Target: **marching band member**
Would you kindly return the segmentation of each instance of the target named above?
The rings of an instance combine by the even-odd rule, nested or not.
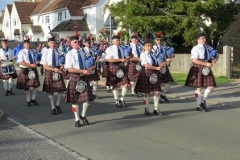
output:
[[[125,65],[125,64],[127,61],[125,58],[123,49],[120,46],[119,48],[120,41],[120,37],[117,35],[116,35],[112,37],[112,43],[113,45],[107,48],[106,51],[106,59],[108,60],[109,64],[109,73],[108,73],[106,85],[109,86],[113,86],[114,90],[113,89],[113,94],[116,102],[116,106],[117,108],[121,108],[122,106],[127,107],[127,105],[125,102],[124,98],[127,91],[127,88],[129,81],[128,82],[127,71]],[[119,101],[118,92],[118,88],[122,85],[123,85],[122,90],[122,95],[120,100]]]
[[[75,116],[75,127],[80,127],[80,119],[82,120],[84,124],[89,124],[89,122],[86,117],[86,111],[90,104],[90,101],[93,101],[94,99],[90,85],[88,79],[87,81],[87,77],[90,73],[90,71],[95,70],[94,66],[92,67],[88,70],[84,69],[86,68],[86,64],[84,63],[86,58],[82,50],[80,49],[79,48],[79,44],[78,37],[72,35],[71,40],[71,45],[73,49],[67,53],[66,58],[65,65],[65,69],[67,69],[70,74],[70,78],[68,84],[65,98],[65,102],[70,103],[72,103],[72,110]],[[83,102],[82,108],[82,112],[79,118],[79,102]]]
[[[52,114],[55,115],[59,114],[57,113],[62,113],[62,111],[60,107],[60,103],[62,95],[62,92],[66,91],[66,87],[63,79],[62,72],[64,65],[60,64],[58,60],[60,55],[59,51],[55,48],[55,42],[54,37],[48,39],[48,43],[49,49],[44,50],[44,51],[42,54],[42,58],[40,63],[42,64],[45,70],[45,77],[43,87],[43,91],[49,94],[49,98],[52,110]],[[56,106],[54,103],[54,93],[56,92],[58,93],[57,95]]]
[[[30,107],[32,102],[35,105],[39,105],[36,99],[37,92],[40,85],[39,77],[37,69],[37,65],[41,63],[35,59],[34,61],[34,53],[31,49],[30,51],[30,43],[29,39],[25,40],[24,41],[24,49],[21,50],[18,55],[18,60],[20,67],[21,70],[18,77],[16,87],[18,89],[23,89],[25,93],[27,100],[27,106]],[[30,99],[30,87],[33,87],[32,97]]]
[[[98,82],[100,79],[100,77],[96,69],[94,74],[88,76],[88,80],[91,81],[93,81],[93,86],[92,84],[93,89],[93,93],[94,99],[98,99],[99,98],[97,94],[96,94],[98,86]],[[86,39],[85,42],[85,47],[83,49],[84,53],[89,56],[91,56],[94,60],[95,56],[95,51],[91,48],[90,47],[90,39]]]
[[[2,73],[2,69],[0,66],[0,79],[3,79],[3,81],[5,92],[5,96],[8,96],[8,94],[14,95],[13,91],[12,90],[12,85],[13,79],[16,79],[17,78],[17,74],[16,71],[12,74],[4,74]],[[0,49],[0,63],[7,62],[13,62],[15,59],[12,49],[10,49],[7,45],[8,40],[7,39],[3,39],[1,43],[3,48]]]
[[[159,66],[157,61],[155,57],[151,54],[152,47],[151,43],[147,43],[144,45],[144,49],[140,56],[141,62],[142,67],[143,65],[143,69],[141,73],[140,71],[139,79],[138,79],[136,84],[135,91],[138,92],[145,93],[145,114],[146,116],[150,116],[149,107],[150,94],[152,91],[154,95],[153,99],[154,103],[154,110],[153,114],[156,115],[162,115],[162,112],[159,111],[159,99],[161,88],[160,83],[161,85],[160,73],[159,71],[164,67],[165,63],[163,63]]]
[[[140,57],[141,50],[143,49],[138,42],[138,37],[136,35],[132,35],[131,38],[131,42],[128,47],[125,48],[125,54],[128,55],[126,54],[130,53],[130,60],[127,66],[128,74],[128,76],[130,81],[132,93],[133,98],[135,96],[139,97],[140,95],[141,97],[140,93],[135,93],[134,89],[135,91],[136,82],[139,76],[139,71],[141,70]],[[137,65],[139,65],[139,68],[137,68]]]
[[[192,48],[191,53],[192,65],[185,83],[186,86],[196,87],[195,94],[196,100],[198,105],[196,110],[199,111],[205,110],[203,111],[207,112],[208,110],[206,106],[206,100],[216,85],[215,79],[211,69],[212,66],[213,68],[213,64],[217,62],[218,58],[219,58],[217,53],[213,60],[211,60],[211,55],[210,57],[209,52],[207,49],[205,33],[199,33],[196,35],[196,39],[198,44]],[[203,87],[207,87],[207,88],[202,97],[202,89]]]
[[[160,61],[158,62],[164,62],[162,61],[166,62],[164,63],[171,62],[174,57],[174,55],[168,55],[166,52],[165,48],[161,43],[162,39],[162,35],[159,31],[155,37],[155,43],[156,43],[153,47],[153,52],[158,60]],[[165,66],[165,67],[161,72],[161,87],[164,83],[165,84],[162,92],[161,93],[160,98],[161,96],[160,102],[162,102],[161,100],[162,98],[165,102],[169,102],[168,98],[166,96],[167,93],[170,88],[170,84],[174,81],[169,70],[167,66]]]

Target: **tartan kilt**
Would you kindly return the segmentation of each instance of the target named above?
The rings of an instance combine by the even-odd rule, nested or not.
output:
[[[196,87],[198,88],[212,86],[216,86],[216,82],[214,76],[212,72],[212,70],[211,69],[209,75],[205,76],[202,74],[202,70],[204,67],[204,66],[196,64],[193,63],[193,66],[191,66],[190,70],[187,77],[185,84],[187,86]]]
[[[60,76],[61,76],[59,81],[54,81],[52,77],[52,73],[54,72],[47,70],[45,70],[45,77],[43,85],[43,92],[50,93],[58,92],[62,92],[66,91],[66,86],[63,79],[63,75],[60,74]]]
[[[165,83],[172,82],[174,81],[172,77],[168,67],[166,65],[166,73],[165,74],[161,74],[161,83]]]
[[[28,68],[24,69],[24,71],[21,67],[21,70],[18,76],[16,86],[17,89],[29,90],[30,87],[34,87],[36,88],[40,86],[39,76],[38,73],[37,68],[34,68],[33,70],[35,73],[36,74],[36,78],[32,80],[31,81],[28,77],[28,70],[29,72]]]
[[[103,62],[102,65],[102,69],[103,69],[102,73],[102,77],[103,77],[107,78],[109,73],[109,62]]]
[[[139,78],[136,83],[135,90],[135,92],[146,93],[148,93],[156,91],[161,91],[161,79],[160,72],[155,70],[149,70],[143,69],[142,72],[140,72]],[[158,75],[158,82],[155,84],[151,84],[149,81],[149,79],[151,75],[152,74],[154,73]]]
[[[100,79],[99,73],[98,73],[97,69],[95,69],[95,73],[91,75],[88,75],[87,78],[89,81],[99,81]]]
[[[2,72],[2,68],[0,64],[0,79],[6,80],[10,78],[16,79],[18,76],[16,70],[15,71],[13,74],[9,74],[3,75]]]
[[[68,80],[70,77],[70,73],[66,70],[64,70],[62,74],[63,78],[64,79]]]
[[[107,87],[108,86],[118,87],[122,85],[129,84],[129,82],[127,74],[127,69],[123,66],[118,65],[121,63],[116,63],[114,64],[110,64],[109,67],[109,71],[106,83]],[[116,75],[118,69],[123,69],[124,73],[124,77],[122,78],[117,78]]]
[[[69,83],[68,84],[65,97],[64,100],[66,103],[70,103],[77,104],[81,102],[92,101],[94,101],[94,97],[93,96],[91,87],[89,82],[86,78],[85,76],[81,76],[78,74],[74,74],[70,73]],[[79,80],[85,81],[87,84],[86,89],[82,92],[77,92],[75,88],[78,81],[81,81]]]
[[[127,71],[128,77],[130,82],[134,81],[138,81],[137,80],[139,76],[140,72],[139,73],[136,69],[136,64],[138,63],[134,62],[129,62],[131,63],[128,63],[127,67]]]

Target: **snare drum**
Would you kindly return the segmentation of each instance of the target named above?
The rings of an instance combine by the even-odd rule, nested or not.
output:
[[[2,74],[5,75],[11,74],[15,73],[15,69],[14,64],[13,62],[5,62],[1,64]]]

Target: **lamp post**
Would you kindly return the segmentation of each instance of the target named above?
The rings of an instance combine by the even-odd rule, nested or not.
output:
[[[110,22],[110,44],[112,44],[112,19],[111,14],[109,14]]]

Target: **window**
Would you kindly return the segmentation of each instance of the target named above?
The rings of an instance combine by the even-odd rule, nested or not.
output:
[[[46,16],[45,19],[45,23],[49,23],[49,16]]]
[[[44,17],[42,17],[42,24],[44,24]]]
[[[59,22],[62,21],[62,12],[59,12],[58,15],[58,20]]]
[[[17,24],[17,22],[15,18],[13,21],[13,25],[16,26]]]
[[[66,11],[65,10],[65,20],[67,17]]]
[[[8,21],[6,21],[6,27],[10,27],[8,25]]]

